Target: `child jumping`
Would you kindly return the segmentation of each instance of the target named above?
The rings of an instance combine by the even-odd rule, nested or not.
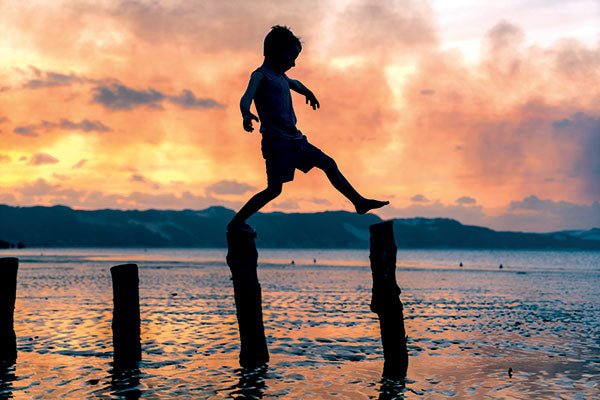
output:
[[[303,133],[296,128],[297,119],[292,106],[291,90],[305,96],[307,104],[315,110],[321,106],[314,94],[299,81],[287,77],[285,72],[295,66],[295,61],[302,49],[301,41],[287,27],[275,25],[266,36],[264,42],[264,63],[251,74],[250,81],[246,90],[241,99],[240,104],[244,130],[250,132],[254,131],[252,120],[260,122],[260,131],[262,135],[261,148],[263,157],[266,162],[267,188],[253,196],[239,211],[228,224],[228,231],[244,231],[255,234],[254,230],[246,223],[247,219],[280,194],[284,183],[293,180],[296,168],[306,173],[314,167],[323,170],[334,187],[353,203],[357,213],[362,214],[389,204],[389,202],[365,198],[357,192],[339,170],[335,161],[309,142]],[[253,99],[259,117],[249,111]]]

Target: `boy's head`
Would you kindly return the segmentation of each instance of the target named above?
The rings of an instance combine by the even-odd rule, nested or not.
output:
[[[264,42],[264,53],[265,59],[278,68],[280,68],[283,72],[289,69],[295,65],[295,60],[299,54],[302,48],[301,42],[299,38],[293,34],[291,30],[285,26],[276,25],[272,27],[271,31],[266,36]]]

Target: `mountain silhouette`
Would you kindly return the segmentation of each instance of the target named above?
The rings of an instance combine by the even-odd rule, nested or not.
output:
[[[231,210],[221,207],[212,207],[202,210],[93,210],[75,210],[65,206],[51,206],[16,207],[0,204],[0,243],[23,243],[29,247],[179,247],[220,248],[226,246],[225,235],[227,223],[235,213]],[[600,250],[600,228],[581,231],[566,231],[546,233],[499,232],[488,228],[464,225],[455,220],[440,218],[411,218],[396,220],[394,227],[398,248],[469,248],[502,249],[577,249]],[[314,213],[257,213],[248,222],[258,231],[257,246],[265,248],[369,248],[369,225],[380,222],[380,218],[374,214],[360,215],[344,211],[329,211]]]

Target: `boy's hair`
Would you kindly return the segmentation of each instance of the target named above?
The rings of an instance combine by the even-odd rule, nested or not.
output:
[[[286,26],[276,25],[271,28],[271,31],[266,36],[264,42],[264,56],[267,58],[275,58],[285,50],[297,45],[301,50],[302,48],[300,38],[294,35],[291,30]]]

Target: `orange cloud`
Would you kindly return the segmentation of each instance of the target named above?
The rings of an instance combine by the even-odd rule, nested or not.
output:
[[[37,153],[33,155],[29,161],[29,165],[37,165],[54,164],[59,162],[59,160],[51,155],[44,153]]]

